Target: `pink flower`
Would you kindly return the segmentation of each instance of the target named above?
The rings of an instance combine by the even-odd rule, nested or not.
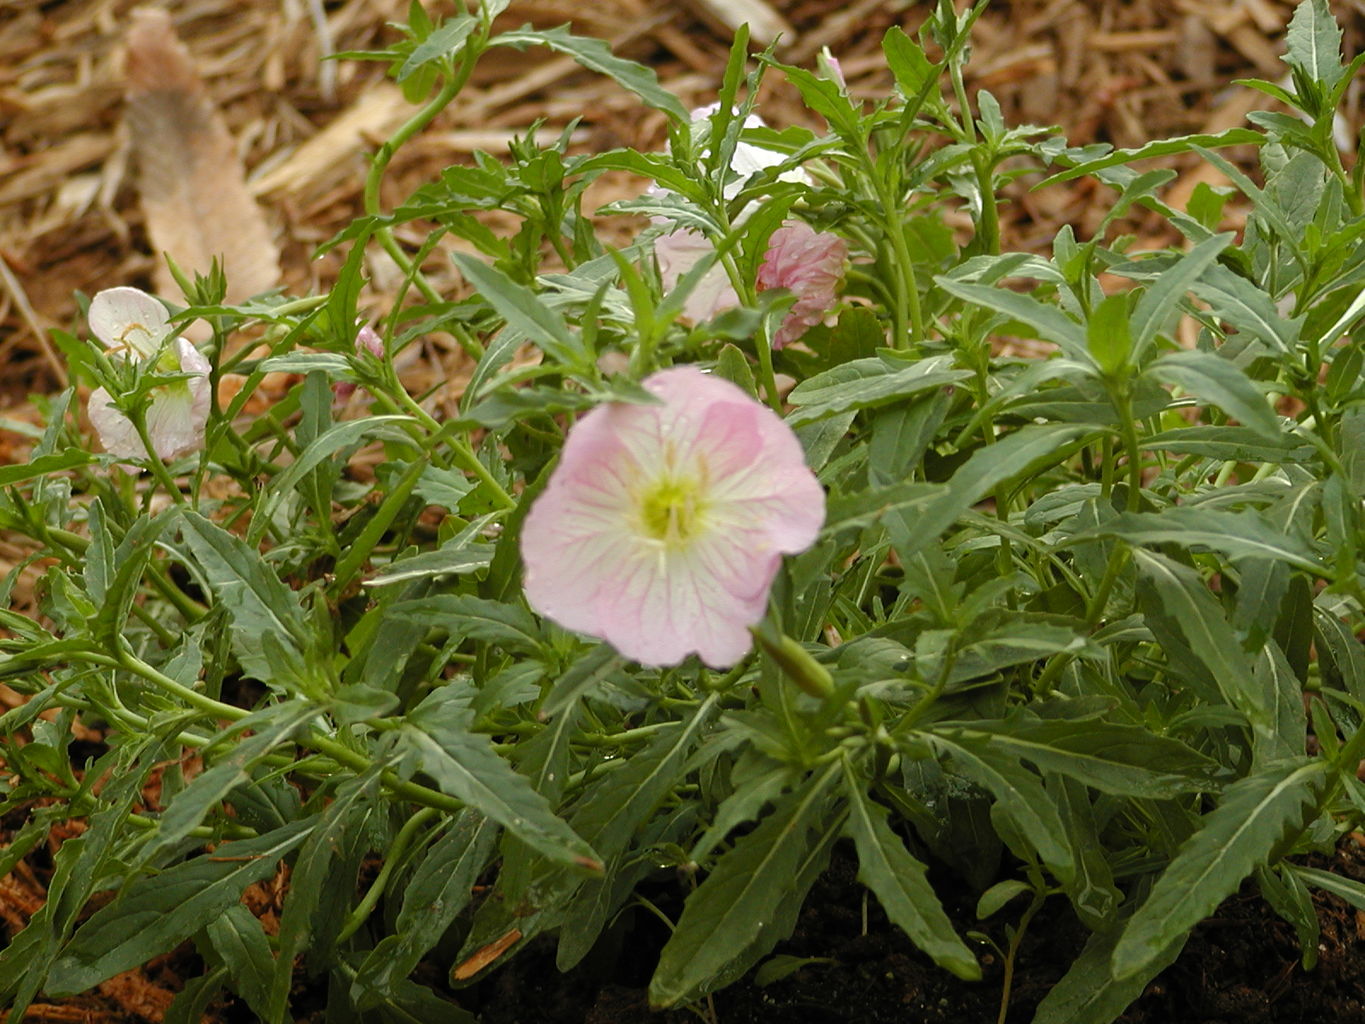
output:
[[[786,288],[796,296],[796,300],[773,339],[773,349],[779,349],[799,339],[811,327],[821,323],[837,304],[837,292],[843,277],[848,254],[847,243],[839,236],[825,232],[817,232],[802,221],[788,220],[772,234],[764,260],[758,271],[757,280],[759,289]]]
[[[191,377],[153,387],[144,413],[146,429],[156,457],[166,460],[201,446],[210,406],[209,361],[187,340],[179,337],[166,344],[172,332],[166,308],[152,296],[133,287],[118,287],[97,292],[91,302],[87,317],[91,331],[117,358],[138,360],[151,366],[155,372],[164,374],[185,373]],[[86,409],[106,451],[122,459],[146,458],[147,451],[132,421],[116,407],[105,387],[92,392]]]
[[[643,385],[661,404],[607,404],[586,413],[572,429],[547,487],[526,516],[521,536],[527,598],[534,609],[564,627],[604,639],[628,657],[648,665],[674,665],[695,651],[707,665],[720,669],[739,661],[752,646],[748,628],[761,620],[782,555],[802,551],[813,543],[824,520],[824,495],[793,432],[775,414],[729,382],[684,365],[652,374]]]

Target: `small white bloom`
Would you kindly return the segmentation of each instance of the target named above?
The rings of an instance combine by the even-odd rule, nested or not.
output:
[[[133,287],[118,287],[98,292],[91,302],[88,315],[90,329],[115,357],[153,364],[158,373],[191,373],[191,378],[155,387],[145,411],[146,427],[156,457],[166,460],[201,446],[210,404],[209,361],[187,340],[179,337],[167,345],[172,330],[166,309],[157,299]],[[147,453],[132,421],[115,407],[111,395],[102,387],[92,392],[86,409],[106,451],[122,459],[143,458]]]

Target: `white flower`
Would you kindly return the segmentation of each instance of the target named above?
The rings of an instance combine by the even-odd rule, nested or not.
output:
[[[89,307],[88,320],[91,331],[116,357],[151,364],[157,373],[190,373],[190,378],[154,387],[144,413],[147,431],[156,457],[166,460],[201,446],[210,404],[209,362],[187,339],[177,338],[166,344],[172,331],[166,309],[157,299],[134,287],[118,287],[97,292]],[[91,393],[87,411],[106,451],[122,459],[146,458],[147,452],[132,421],[115,407],[112,397],[102,386]]]

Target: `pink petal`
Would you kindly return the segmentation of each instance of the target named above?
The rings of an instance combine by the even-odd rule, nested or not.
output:
[[[169,332],[169,315],[166,309],[158,300],[137,288],[123,286],[104,290],[97,293],[91,301],[88,313],[88,321],[91,331],[110,349],[127,349],[140,358],[151,358]]]

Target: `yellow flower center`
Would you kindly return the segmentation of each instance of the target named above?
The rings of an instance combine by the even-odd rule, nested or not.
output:
[[[639,498],[640,521],[647,536],[667,546],[678,546],[687,542],[703,531],[706,508],[701,482],[692,478],[666,475],[652,482]]]

